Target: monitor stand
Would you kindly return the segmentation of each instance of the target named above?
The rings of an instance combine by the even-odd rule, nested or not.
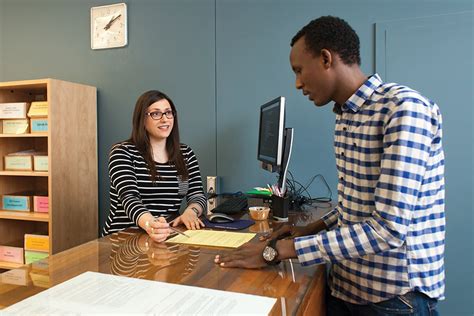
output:
[[[287,173],[292,151],[293,139],[294,129],[292,128],[285,128],[284,135],[284,146],[282,162],[281,167],[279,173],[278,186],[281,190],[282,193],[286,195],[286,183]]]

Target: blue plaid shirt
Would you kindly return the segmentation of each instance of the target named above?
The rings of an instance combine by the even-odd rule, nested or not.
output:
[[[438,106],[412,89],[392,83],[384,83],[376,73],[368,79],[341,107],[342,113],[337,115],[336,120],[334,145],[339,179],[338,188],[338,205],[322,218],[329,229],[316,235],[295,238],[295,246],[300,264],[305,265],[331,263],[332,267],[329,283],[333,296],[348,302],[359,304],[375,303],[411,291],[420,291],[432,298],[444,299],[444,243],[445,235],[444,190],[444,155],[442,147],[442,119]]]

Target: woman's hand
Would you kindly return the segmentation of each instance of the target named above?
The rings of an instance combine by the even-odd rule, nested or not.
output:
[[[181,224],[182,223],[185,225],[188,230],[197,230],[205,226],[202,221],[198,218],[197,214],[190,208],[187,208],[183,213],[183,214],[175,219],[173,223],[173,227],[175,227]]]
[[[161,242],[165,240],[169,236],[172,231],[169,227],[169,225],[166,221],[164,217],[160,217],[157,219],[155,218],[151,220],[145,222],[145,230],[152,240],[156,242]]]
[[[166,266],[170,264],[171,260],[175,255],[170,251],[165,243],[154,243],[152,241],[150,246],[149,244],[149,248],[147,252],[147,255],[151,263],[155,266]]]

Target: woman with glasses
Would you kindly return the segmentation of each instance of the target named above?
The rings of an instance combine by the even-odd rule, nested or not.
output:
[[[111,208],[103,232],[103,236],[134,226],[140,227],[146,231],[152,240],[159,242],[164,241],[172,231],[170,227],[170,219],[174,218],[172,225],[184,224],[188,230],[199,229],[204,226],[199,217],[204,211],[206,203],[198,162],[194,153],[190,147],[180,143],[176,108],[171,99],[165,94],[159,91],[154,90],[143,93],[137,100],[133,116],[133,124],[131,137],[127,140],[114,145],[111,150],[109,158],[110,194]],[[181,202],[186,197],[187,207],[180,216],[179,212]]]

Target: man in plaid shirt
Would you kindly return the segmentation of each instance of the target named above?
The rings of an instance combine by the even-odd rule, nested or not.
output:
[[[436,302],[444,297],[444,237],[445,233],[444,194],[444,157],[442,145],[442,118],[437,105],[410,88],[392,83],[385,83],[377,74],[367,77],[360,68],[359,38],[353,29],[341,18],[326,16],[312,21],[297,33],[291,43],[290,63],[296,76],[296,86],[318,107],[333,101],[336,115],[334,146],[339,179],[338,186],[338,202],[335,208],[318,221],[305,227],[285,227],[272,235],[272,239],[255,244],[247,244],[229,254],[216,256],[215,262],[224,267],[257,268],[278,263],[282,259],[297,257],[302,265],[331,263],[327,308],[330,315],[437,315]],[[292,239],[280,239],[286,233],[292,233]]]

